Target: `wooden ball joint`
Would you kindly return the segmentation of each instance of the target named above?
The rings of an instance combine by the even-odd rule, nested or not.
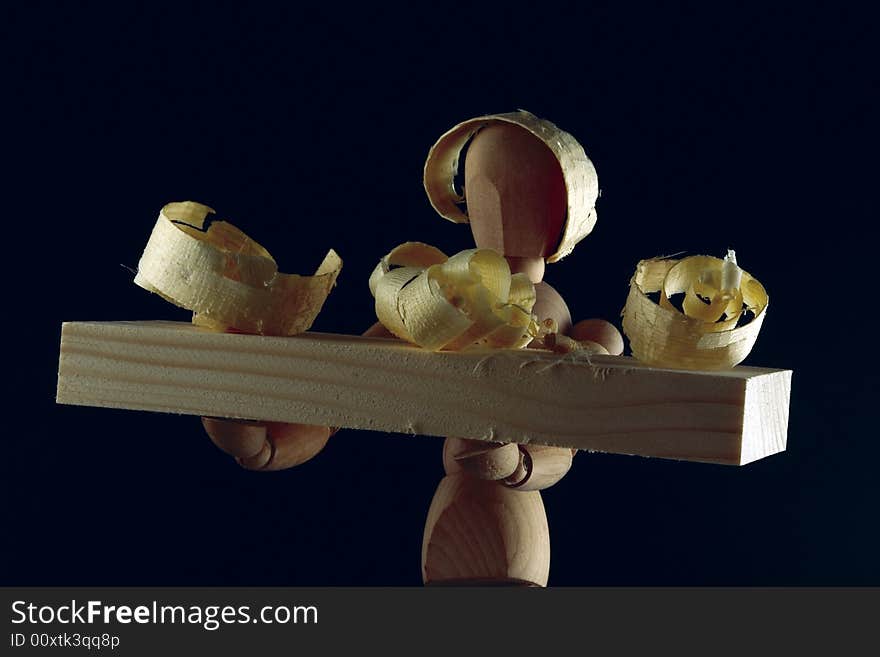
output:
[[[447,437],[443,453],[445,474],[430,505],[423,538],[422,561],[423,580],[427,584],[496,584],[546,586],[549,574],[550,543],[546,515],[539,491],[558,482],[571,468],[573,450],[548,446],[501,444]],[[533,312],[540,320],[552,319],[563,336],[574,329],[568,308],[560,295],[543,280],[546,259],[556,252],[566,223],[568,201],[565,177],[558,158],[540,138],[517,123],[494,122],[479,130],[471,139],[464,160],[464,202],[476,247],[494,249],[506,257],[512,272],[525,272],[536,286],[536,301]],[[599,352],[622,354],[623,342],[618,330],[601,319],[579,322],[573,339],[594,345]]]

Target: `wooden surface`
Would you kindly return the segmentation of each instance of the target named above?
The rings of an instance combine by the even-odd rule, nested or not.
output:
[[[536,491],[521,492],[461,473],[454,473],[443,478],[434,494],[427,516],[422,545],[422,575],[425,584],[546,586],[549,574],[550,556],[550,540],[548,523],[541,495]]]
[[[556,445],[586,450],[742,465],[785,449],[791,371],[746,367],[723,372],[658,370],[621,356],[592,356],[589,361],[538,350],[433,353],[389,339],[314,333],[285,338],[211,332],[182,322],[73,322],[62,325],[57,401],[66,404],[314,424],[437,436],[449,435],[486,440]]]
[[[482,248],[490,248],[510,257],[538,257],[542,259],[553,254],[558,247],[566,217],[567,197],[564,175],[557,157],[544,142],[524,128],[513,124],[497,123],[485,127],[473,137],[465,159],[465,194],[469,218],[475,241]]]

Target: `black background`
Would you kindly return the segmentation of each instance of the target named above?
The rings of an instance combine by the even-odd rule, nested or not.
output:
[[[773,302],[749,364],[794,369],[788,452],[739,468],[607,455],[579,455],[569,476],[544,494],[552,535],[551,585],[878,584],[878,447],[873,412],[872,318],[876,159],[872,138],[876,76],[871,18],[831,5],[778,9],[704,5],[647,9],[631,5],[611,13],[546,3],[409,9],[387,6],[192,5],[165,10],[133,2],[122,7],[36,3],[2,12],[4,273],[5,409],[0,583],[26,585],[418,585],[422,524],[441,471],[439,439],[344,431],[316,459],[296,469],[270,474],[241,471],[204,436],[197,418],[54,405],[60,325],[63,320],[188,319],[188,314],[131,284],[132,274],[160,207],[172,199],[205,201],[270,249],[283,271],[309,273],[332,245],[346,264],[314,330],[359,334],[375,318],[366,280],[378,257],[410,238],[432,243],[451,253],[472,246],[469,229],[441,220],[429,206],[420,182],[427,148],[448,128],[471,116],[526,108],[577,136],[598,168],[601,190],[597,229],[547,275],[579,319],[594,316],[617,320],[637,260],[684,250],[720,255],[733,246],[742,265],[765,284]]]

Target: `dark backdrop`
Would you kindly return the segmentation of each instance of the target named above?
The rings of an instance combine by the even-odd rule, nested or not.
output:
[[[283,271],[310,272],[331,245],[346,261],[339,283],[313,328],[358,334],[374,320],[366,279],[378,258],[402,240],[422,240],[452,252],[472,246],[468,228],[443,221],[430,208],[420,182],[427,148],[451,125],[475,115],[526,108],[578,137],[597,166],[602,190],[597,228],[565,261],[548,267],[546,278],[564,295],[576,319],[597,316],[617,320],[637,260],[684,250],[722,255],[727,247],[766,285],[773,302],[749,364],[794,369],[788,452],[739,468],[607,455],[579,455],[569,476],[545,494],[553,545],[551,585],[711,584],[878,584],[877,437],[870,406],[877,379],[870,359],[874,269],[868,254],[875,218],[876,157],[870,137],[876,76],[869,17],[828,7],[589,10],[541,4],[527,10],[510,5],[412,10],[378,6],[275,9],[272,4],[229,10],[214,3],[162,11],[142,3],[113,8],[61,3],[2,10],[4,241],[6,379],[0,584],[112,584],[418,585],[422,524],[441,469],[439,439],[343,431],[314,462],[274,475],[244,472],[213,447],[194,418],[54,405],[60,324],[63,320],[187,319],[189,314],[132,285],[132,272],[162,204],[194,198],[211,205],[273,251]]]

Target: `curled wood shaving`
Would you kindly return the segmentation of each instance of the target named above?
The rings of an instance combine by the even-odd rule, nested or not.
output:
[[[464,197],[455,190],[454,181],[461,162],[460,157],[465,146],[474,134],[486,126],[495,123],[510,123],[524,128],[543,141],[551,150],[561,166],[567,194],[567,211],[566,222],[560,242],[553,254],[547,258],[547,262],[553,263],[568,255],[577,243],[593,231],[597,218],[595,206],[599,191],[596,169],[581,145],[572,135],[524,110],[515,112],[482,116],[460,123],[444,134],[431,148],[424,167],[423,183],[431,204],[442,217],[457,223],[469,222]]]
[[[681,259],[651,259],[641,261],[631,281],[629,293],[623,313],[623,326],[635,357],[654,366],[688,369],[715,370],[731,368],[743,361],[753,347],[764,319],[770,298],[759,281],[738,267],[734,254],[731,250],[724,260],[703,255]],[[670,300],[678,294],[684,294],[680,311]],[[659,293],[659,304],[648,297],[653,293]]]
[[[455,350],[475,346],[498,348],[519,348],[529,343],[539,332],[537,323],[531,312],[535,302],[535,287],[524,273],[511,274],[507,261],[497,252],[487,249],[470,249],[449,257],[434,247],[416,242],[407,242],[397,247],[380,260],[370,278],[370,288],[375,300],[376,313],[380,322],[397,337],[431,350]]]
[[[244,332],[271,335],[293,335],[309,329],[333,287],[342,266],[340,257],[331,248],[313,277],[280,273],[274,260],[267,250],[233,225],[223,221],[214,221],[205,229],[206,218],[215,211],[199,202],[173,202],[163,207],[138,265],[135,283],[177,305],[193,311],[195,323],[222,330],[231,328]]]

